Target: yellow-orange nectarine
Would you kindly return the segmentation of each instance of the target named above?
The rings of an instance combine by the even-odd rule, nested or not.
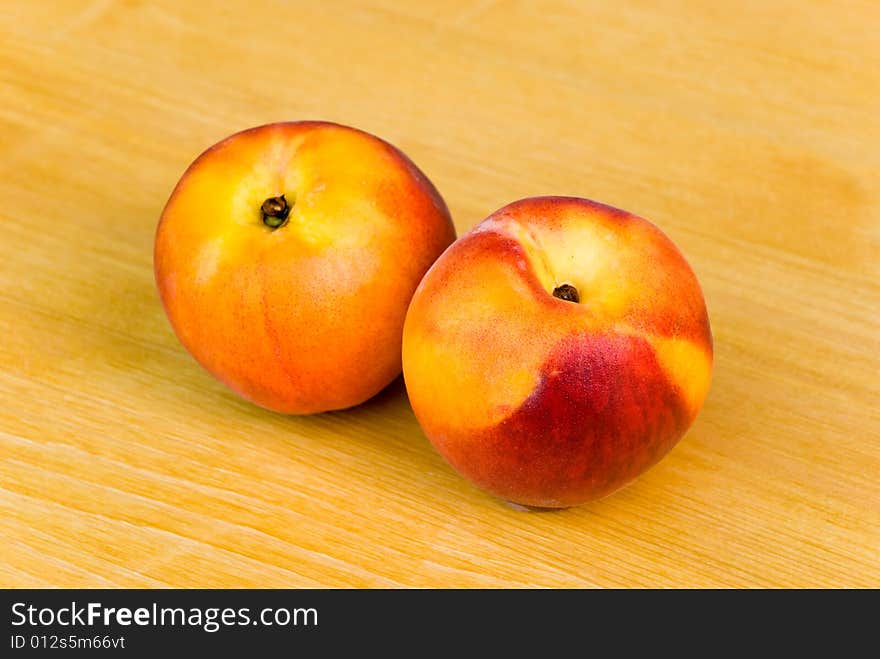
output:
[[[401,370],[401,335],[407,305],[422,275],[456,236],[447,208],[434,186],[406,156],[388,143],[359,130],[325,122],[291,122],[261,126],[234,135],[209,148],[186,171],[165,206],[156,234],[154,258],[156,281],[167,315],[180,341],[205,368],[242,396],[266,408],[287,413],[309,413],[344,408],[363,402],[388,384]]]

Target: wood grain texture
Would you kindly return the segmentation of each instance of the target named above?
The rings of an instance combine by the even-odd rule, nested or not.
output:
[[[880,586],[880,265],[880,6],[872,2],[463,2],[210,2],[11,1],[0,3],[0,503],[0,584],[7,586]],[[518,512],[475,490],[443,463],[416,425],[400,380],[369,403],[350,411],[300,418],[279,416],[243,403],[204,373],[177,343],[162,312],[152,278],[152,241],[158,215],[179,175],[200,150],[238,129],[278,119],[323,118],[358,126],[391,140],[417,161],[444,194],[460,232],[510,200],[542,193],[591,197],[651,218],[680,245],[703,284],[716,338],[713,391],[693,429],[667,458],[631,486],[606,500],[559,512]]]

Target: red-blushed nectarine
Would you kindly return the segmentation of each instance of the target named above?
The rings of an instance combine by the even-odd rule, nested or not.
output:
[[[406,388],[417,419],[431,442],[454,468],[478,486],[508,501],[536,507],[565,507],[602,497],[626,484],[663,457],[683,435],[699,411],[709,388],[713,355],[712,338],[703,296],[695,275],[673,243],[654,225],[629,213],[584,199],[561,197],[524,198],[497,211],[446,250],[423,278],[409,307],[404,328],[403,365]]]
[[[154,256],[156,282],[166,313],[179,339],[201,365],[242,396],[268,409],[286,413],[310,413],[344,408],[361,403],[386,386],[401,370],[401,333],[407,306],[422,275],[456,236],[445,202],[424,174],[397,148],[360,130],[326,122],[291,122],[266,125],[237,133],[206,150],[185,172],[164,208],[157,231]]]

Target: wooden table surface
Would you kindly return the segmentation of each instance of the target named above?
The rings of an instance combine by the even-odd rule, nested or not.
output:
[[[359,0],[351,2],[12,1],[0,8],[0,586],[177,586],[181,587],[404,586],[880,586],[880,148],[880,6],[873,2],[580,2]],[[569,194],[601,200],[652,219],[682,248],[703,284],[715,337],[716,361],[712,391],[695,425],[669,456],[635,483],[606,500],[558,512],[519,512],[481,493],[447,467],[419,430],[400,379],[375,399],[350,411],[297,418],[269,413],[237,399],[197,366],[176,340],[161,309],[152,276],[152,240],[161,208],[183,169],[204,148],[235,130],[270,121],[320,117],[365,128],[398,145],[421,166],[446,197],[460,233],[509,200],[540,194]]]

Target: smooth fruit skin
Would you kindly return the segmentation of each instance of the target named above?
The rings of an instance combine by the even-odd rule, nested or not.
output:
[[[410,304],[404,328],[403,365],[406,388],[417,419],[431,442],[454,468],[478,486],[503,499],[534,507],[567,507],[605,496],[626,484],[662,458],[675,445],[693,421],[709,389],[714,348],[705,304],[698,280],[675,245],[655,225],[624,211],[581,198],[539,197],[517,201],[497,211],[450,247],[425,275]],[[553,297],[553,290],[565,284],[575,287],[580,296],[577,303]]]
[[[407,305],[420,279],[441,252],[456,238],[446,203],[423,173],[399,150],[376,137],[352,128],[325,122],[289,122],[261,126],[232,135],[204,152],[184,173],[163,210],[157,231],[154,254],[155,277],[165,311],[180,341],[203,367],[245,398],[273,411],[300,414],[347,408],[367,400],[401,373],[401,336]],[[283,194],[291,207],[286,223],[274,229],[263,222],[262,203]]]

